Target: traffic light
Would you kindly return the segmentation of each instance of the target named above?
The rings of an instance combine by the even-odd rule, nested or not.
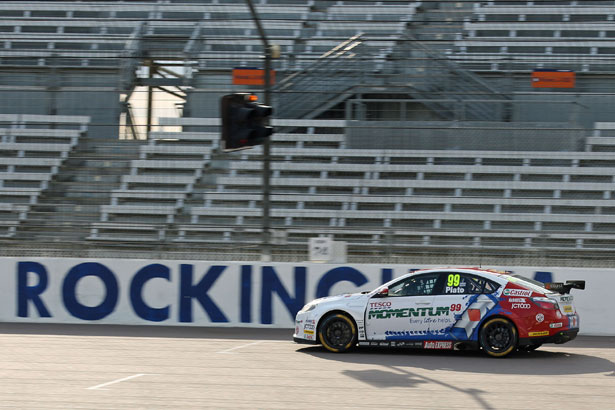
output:
[[[257,96],[247,93],[237,93],[233,94],[222,96],[220,111],[222,123],[222,133],[223,149],[225,152],[250,148],[253,146],[264,144],[268,137],[273,134],[273,128],[267,125],[268,119],[271,115],[273,111],[271,107],[257,102]]]

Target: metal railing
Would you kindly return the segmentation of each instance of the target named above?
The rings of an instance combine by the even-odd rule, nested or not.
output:
[[[373,60],[367,58],[369,54],[360,34],[348,39],[322,55],[314,62],[303,69],[292,74],[276,84],[273,90],[275,95],[276,117],[281,118],[313,118],[341,101],[348,96],[348,91],[357,85],[364,82],[364,77],[368,75],[375,64]]]

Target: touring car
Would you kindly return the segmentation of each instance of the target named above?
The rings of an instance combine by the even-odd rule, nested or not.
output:
[[[448,268],[415,271],[390,281],[371,291],[322,298],[309,302],[296,314],[294,339],[296,343],[321,344],[328,350],[334,352],[346,352],[358,346],[382,346],[430,349],[481,349],[491,357],[504,357],[516,350],[533,350],[546,343],[564,343],[574,339],[579,331],[579,318],[573,303],[572,288],[585,289],[585,281],[569,281],[565,283],[543,283],[511,273],[475,268]]]

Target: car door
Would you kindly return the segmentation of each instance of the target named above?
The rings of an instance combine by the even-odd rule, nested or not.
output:
[[[368,340],[410,340],[423,339],[425,334],[429,331],[432,321],[443,313],[432,306],[434,295],[437,291],[439,272],[409,276],[388,287],[388,296],[376,294],[368,302],[365,314],[366,336]]]
[[[437,322],[434,322],[431,331],[442,339],[469,340],[473,331],[487,312],[495,306],[495,301],[486,294],[493,293],[499,286],[485,278],[467,273],[466,272],[442,272],[442,284],[441,291],[434,297],[433,306],[444,313]]]

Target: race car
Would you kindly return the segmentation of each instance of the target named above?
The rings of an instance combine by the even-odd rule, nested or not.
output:
[[[546,343],[560,344],[575,339],[579,330],[579,318],[573,303],[572,288],[585,289],[585,281],[568,281],[564,283],[543,283],[511,273],[475,268],[447,268],[414,271],[384,284],[372,291],[321,298],[308,303],[296,314],[294,339],[296,343],[321,344],[328,350],[334,352],[346,352],[358,346],[382,346],[430,349],[481,349],[491,357],[504,357],[517,350],[531,351]]]

